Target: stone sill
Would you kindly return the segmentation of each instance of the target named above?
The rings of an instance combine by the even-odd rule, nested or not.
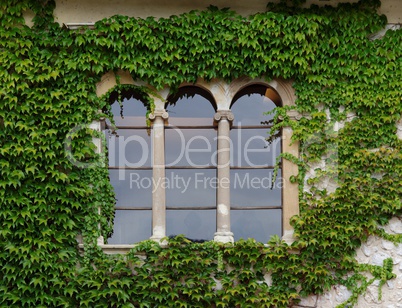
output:
[[[102,244],[98,242],[98,246],[102,249],[105,254],[127,254],[130,250],[136,246],[136,244]],[[285,240],[289,246],[296,240],[293,236],[293,232],[291,230],[290,232],[286,232],[286,234],[282,236],[282,240]],[[79,249],[82,253],[85,249],[85,245],[81,242],[78,246]],[[298,254],[299,252],[295,250],[291,249],[293,250],[288,251],[293,254]],[[160,242],[161,246],[165,246],[167,244],[161,243]],[[142,255],[142,253],[137,253],[138,255]],[[267,246],[269,245],[265,244],[263,245]]]
[[[130,250],[136,246],[137,245],[131,244],[121,244],[117,245],[109,244],[101,244],[97,246],[100,247],[106,255],[107,254],[127,254]],[[79,244],[78,246],[80,251],[84,251],[85,249],[84,244]]]

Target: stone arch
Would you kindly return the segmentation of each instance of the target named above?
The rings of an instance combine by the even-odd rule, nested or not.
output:
[[[186,90],[182,90],[186,88],[191,89],[196,93],[202,96],[208,100],[216,111],[217,107],[217,102],[215,97],[208,86],[208,84],[196,83],[195,84],[191,83],[182,83],[178,88],[177,94],[181,91],[185,91]],[[176,93],[171,94],[167,96],[167,98],[174,97],[175,97]]]
[[[118,70],[116,73],[112,71],[110,71],[105,74],[101,77],[101,81],[96,84],[96,93],[98,97],[101,97],[113,88],[119,84],[124,84],[139,85],[134,82],[134,81],[129,72],[121,70]],[[117,78],[119,78],[119,82],[117,82]]]
[[[247,77],[243,77],[235,80],[231,82],[229,90],[230,96],[231,101],[237,93],[248,86],[258,84],[266,86],[271,88],[276,91],[279,96],[283,106],[291,106],[295,105],[296,98],[294,90],[292,86],[292,81],[290,80],[278,79],[274,79],[270,81],[265,81],[267,80],[261,78],[253,79]]]

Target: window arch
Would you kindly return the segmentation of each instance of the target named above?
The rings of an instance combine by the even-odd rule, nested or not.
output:
[[[150,99],[138,93],[122,93],[125,98],[123,108],[124,119],[120,119],[120,106],[115,102],[112,109],[118,125],[117,135],[124,131],[134,139],[122,140],[124,152],[134,152],[130,148],[143,137],[146,146],[149,150],[141,165],[142,155],[132,156],[122,165],[109,165],[110,173],[145,173],[136,178],[143,183],[152,181],[153,185],[147,185],[147,202],[140,202],[135,193],[131,195],[135,209],[126,209],[121,203],[124,198],[111,178],[117,192],[117,202],[114,235],[109,241],[111,246],[100,244],[104,241],[100,237],[97,242],[107,251],[125,251],[133,246],[116,244],[132,244],[148,238],[159,241],[167,235],[182,233],[191,238],[210,240],[213,233],[216,241],[229,242],[235,239],[251,237],[265,243],[271,234],[283,234],[282,238],[290,244],[294,239],[290,218],[299,213],[298,198],[298,185],[289,180],[298,173],[298,166],[285,159],[281,160],[279,178],[283,179],[283,190],[278,185],[275,192],[264,188],[269,185],[274,161],[281,151],[298,156],[298,142],[291,142],[292,132],[291,127],[283,127],[276,139],[276,152],[265,143],[272,116],[262,114],[277,106],[294,106],[296,98],[290,82],[278,79],[270,82],[241,78],[228,83],[222,80],[205,81],[200,79],[194,84],[183,85],[177,94],[169,96],[169,87],[151,94],[155,109],[149,116],[151,128],[145,126],[146,103]],[[215,194],[210,190],[199,197],[190,193],[181,195],[169,190],[168,180],[175,181],[174,172],[181,173],[184,179],[195,178],[195,173],[202,173],[198,185],[206,183],[205,178],[210,178],[208,184],[215,188]],[[105,94],[115,85],[112,72],[107,74],[97,86],[98,95]],[[122,150],[113,148],[113,132],[107,132],[109,149],[119,154],[109,154],[112,162],[122,155]],[[262,216],[260,210],[275,220],[269,224],[269,218],[262,220],[263,232],[254,228]],[[136,84],[125,72],[116,72],[125,83]],[[184,216],[185,212],[212,213],[203,217]],[[130,213],[137,213],[136,218],[125,221],[118,217]],[[289,112],[289,117],[296,120],[301,117],[297,112]],[[252,188],[264,186],[258,193],[250,193]],[[129,108],[136,107],[131,119],[129,109],[125,110],[127,103]],[[121,224],[130,225],[131,229],[115,226]],[[136,220],[143,223],[138,232]],[[204,197],[210,196],[210,201],[202,201]],[[141,211],[148,213],[141,219]],[[118,238],[119,232],[128,234]],[[151,135],[139,135],[150,131]],[[148,201],[151,194],[152,206]],[[242,150],[236,153],[236,147]],[[248,182],[250,189],[244,186]],[[174,147],[178,142],[181,147]],[[248,171],[248,179],[244,179]]]

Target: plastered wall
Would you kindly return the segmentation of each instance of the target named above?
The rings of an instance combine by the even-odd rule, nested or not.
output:
[[[105,0],[56,0],[56,4],[55,17],[56,21],[62,24],[77,23],[91,23],[104,18],[119,14],[136,17],[144,17],[153,16],[157,18],[180,14],[191,10],[198,9],[202,10],[212,4],[220,8],[229,7],[239,13],[246,16],[258,12],[265,11],[266,6],[269,1],[265,0],[211,0],[207,1],[203,0],[155,0],[151,1],[131,0],[117,0],[113,1]],[[402,23],[402,1],[398,0],[382,0],[382,6],[379,12],[386,15],[389,23]],[[346,2],[337,0],[307,0],[306,7],[312,4],[325,5],[335,5],[340,2]],[[349,2],[357,2],[357,0],[350,0]],[[278,0],[274,0],[271,2],[278,2]]]

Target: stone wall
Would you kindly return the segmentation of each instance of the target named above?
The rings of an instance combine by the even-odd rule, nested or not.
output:
[[[369,286],[365,294],[361,295],[355,307],[360,308],[402,308],[402,244],[395,245],[391,242],[375,236],[370,236],[366,242],[356,251],[356,260],[362,264],[369,264],[382,266],[385,259],[390,258],[394,260],[393,272],[396,276],[396,278],[389,280],[386,284],[381,287],[381,300],[379,296],[379,282],[378,280]],[[352,294],[345,286],[337,285],[323,295],[318,296],[314,295],[303,299],[295,308],[303,307],[308,308],[330,308],[335,307],[347,301]],[[389,224],[383,228],[389,234],[402,234],[402,217],[395,217],[390,220]],[[310,169],[306,176],[305,190],[309,191],[309,185],[307,185],[307,179],[311,177],[315,176],[315,169],[320,168],[325,169],[325,162],[322,161],[310,166]],[[322,181],[319,188],[325,188],[330,192],[334,191],[336,187],[332,185],[331,181]],[[396,124],[396,132],[398,139],[402,140],[402,117]],[[347,116],[347,121],[351,121],[355,116],[352,112]],[[344,123],[335,123],[335,126],[343,127]],[[395,30],[401,28],[398,26],[389,29]],[[327,112],[328,121],[330,120],[329,113]]]
[[[394,260],[393,272],[397,277],[390,280],[381,288],[382,294],[381,300],[379,297],[379,281],[374,281],[374,283],[368,287],[366,293],[360,296],[355,307],[360,308],[402,308],[402,244],[394,245],[393,243],[375,236],[370,236],[367,241],[356,251],[356,258],[358,262],[363,264],[382,265],[385,259],[390,258]],[[337,285],[331,288],[331,290],[322,295],[305,298],[294,308],[304,307],[313,308],[330,308],[335,307],[345,302],[352,294],[346,287]],[[402,223],[401,218],[393,218],[390,222],[384,229],[388,234],[402,234]]]

